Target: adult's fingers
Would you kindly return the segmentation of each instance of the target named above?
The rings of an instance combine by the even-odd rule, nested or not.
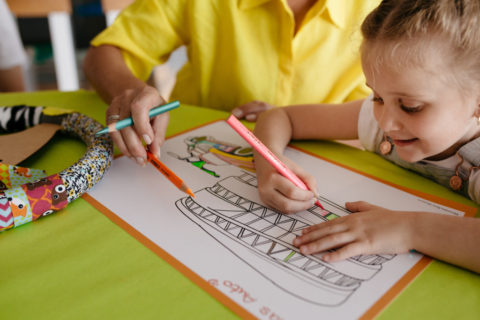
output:
[[[114,100],[111,105],[107,108],[106,113],[106,122],[107,126],[118,121],[122,119],[122,115],[120,113],[120,106],[118,101]],[[109,133],[114,143],[118,148],[122,154],[128,157],[132,157],[128,149],[123,140],[121,133],[117,131]]]
[[[137,135],[148,145],[152,143],[154,136],[154,131],[151,125],[149,116],[149,112],[152,108],[164,103],[164,101],[159,94],[157,90],[152,87],[147,86],[138,92],[138,93],[132,100],[130,107],[131,115],[134,123],[134,127]]]
[[[255,100],[242,105],[232,110],[232,114],[236,117],[240,119],[244,118],[248,121],[256,121],[260,113],[275,107],[265,102]]]
[[[146,153],[145,148],[142,143],[142,142],[133,127],[127,127],[119,131],[125,144],[128,150],[128,152],[131,156],[139,165],[144,166],[146,163]]]
[[[127,146],[126,146],[120,133],[121,132],[111,132],[110,135],[114,143],[118,148],[122,154],[128,157],[132,157],[132,156],[128,150]]]
[[[158,158],[160,158],[160,148],[163,143],[165,139],[165,135],[166,131],[169,121],[169,113],[165,113],[155,117],[152,121],[152,126],[154,134],[152,144],[151,142],[150,148],[151,152]]]

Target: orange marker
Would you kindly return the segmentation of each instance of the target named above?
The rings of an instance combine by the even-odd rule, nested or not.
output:
[[[158,159],[147,149],[147,160],[165,176],[169,180],[179,189],[184,192],[195,198],[194,194],[189,187],[185,184],[181,178],[180,178],[172,171],[166,166]]]

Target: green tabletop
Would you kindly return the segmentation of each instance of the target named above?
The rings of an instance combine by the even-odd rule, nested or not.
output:
[[[229,319],[237,316],[118,226],[80,197],[61,211],[23,226],[0,233],[0,319],[212,319]],[[380,314],[380,319],[470,319],[480,319],[480,277],[476,274],[439,261],[434,261]],[[373,154],[332,142],[315,142],[305,141],[295,145],[337,162],[396,184],[479,208],[473,202],[413,173],[401,169]],[[44,92],[9,94],[0,94],[0,105],[22,104],[51,106],[79,111],[104,123],[105,105],[95,93],[84,91],[72,92]],[[86,147],[80,141],[57,134],[45,147],[20,165],[44,169],[50,174],[58,172],[71,165],[83,155]],[[170,124],[167,134],[171,135],[214,120],[227,118],[228,113],[183,105],[171,113]]]

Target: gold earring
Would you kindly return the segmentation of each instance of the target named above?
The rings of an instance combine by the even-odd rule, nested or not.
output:
[[[458,170],[464,160],[462,156],[461,155],[457,153],[457,155],[460,159],[459,163],[456,165],[455,170],[455,175],[450,178],[449,183],[450,187],[455,191],[457,191],[460,189],[461,189],[463,182],[459,175]]]
[[[380,147],[380,153],[383,155],[387,155],[391,153],[392,149],[392,145],[390,141],[389,141],[387,136],[384,132],[384,137],[382,142],[381,143],[379,149]]]

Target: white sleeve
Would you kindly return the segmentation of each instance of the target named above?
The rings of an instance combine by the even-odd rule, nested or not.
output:
[[[26,56],[20,37],[16,22],[7,5],[5,0],[0,0],[0,69],[7,69],[18,65],[22,65],[26,63]]]
[[[372,99],[373,95],[371,95],[365,99],[363,103],[359,114],[358,123],[358,136],[361,143],[365,149],[369,151],[374,152],[376,148],[376,145],[380,143],[381,139],[383,138],[383,134],[380,129],[376,120],[373,113],[373,103]]]
[[[468,194],[471,200],[477,203],[478,204],[480,204],[480,169],[476,169],[471,175],[469,179]]]

